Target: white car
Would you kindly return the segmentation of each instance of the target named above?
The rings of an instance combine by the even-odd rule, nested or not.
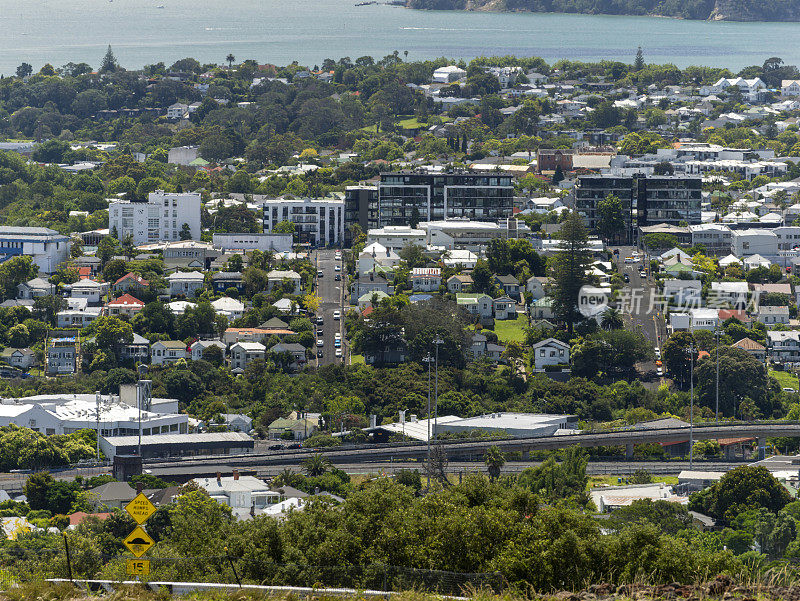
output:
[[[661,352],[659,347],[655,347],[654,351],[656,359],[661,359]]]
[[[339,348],[338,347],[335,351],[335,357],[339,358],[342,357],[342,350]]]
[[[664,375],[664,371],[662,367],[658,367],[656,370],[657,376],[661,377]]]
[[[334,311],[333,316],[334,320],[340,320],[341,316],[341,314],[339,310],[335,310],[337,311]]]
[[[318,339],[316,343],[317,347],[323,347],[324,345],[324,340],[322,339]]]
[[[341,269],[340,265],[336,264],[334,270],[335,268],[335,272],[340,272],[341,270]]]

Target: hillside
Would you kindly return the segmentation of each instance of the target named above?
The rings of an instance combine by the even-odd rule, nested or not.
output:
[[[800,0],[406,0],[409,8],[439,10],[519,11],[622,15],[659,16],[700,20],[753,21],[800,21]]]

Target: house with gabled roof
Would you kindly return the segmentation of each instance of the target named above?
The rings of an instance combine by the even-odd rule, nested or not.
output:
[[[131,318],[145,307],[145,303],[129,294],[127,293],[111,301],[106,304],[106,315],[113,316],[119,317],[124,316]]]

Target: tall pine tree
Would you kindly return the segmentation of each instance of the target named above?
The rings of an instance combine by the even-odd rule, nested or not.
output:
[[[558,318],[566,323],[571,335],[574,323],[582,319],[578,309],[578,300],[580,288],[588,282],[587,269],[591,261],[588,245],[588,234],[580,214],[574,211],[568,214],[558,233],[560,240],[558,248],[552,259],[552,268],[554,282],[553,303],[554,310]]]

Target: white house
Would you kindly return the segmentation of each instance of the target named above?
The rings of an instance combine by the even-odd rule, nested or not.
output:
[[[441,272],[441,268],[414,268],[409,277],[413,291],[427,292],[438,291],[442,281]]]
[[[147,202],[141,202],[125,200],[114,200],[109,203],[109,228],[111,232],[116,231],[119,241],[131,236],[135,246],[161,242],[182,240],[185,229],[192,240],[199,240],[201,227],[200,219],[201,201],[201,193],[170,193],[158,190],[149,194]]]
[[[301,283],[302,279],[299,273],[292,270],[272,270],[267,274],[268,284],[268,290],[272,290],[277,286],[281,286],[285,280],[292,283],[293,289],[288,293],[296,295],[301,292]]]
[[[44,279],[37,277],[17,285],[17,298],[27,300],[38,298],[46,296],[51,296],[55,294],[56,286]]]
[[[242,317],[244,313],[245,307],[244,303],[236,299],[229,297],[223,297],[211,302],[211,304],[217,314],[225,316],[230,320],[234,320]]]
[[[784,96],[800,96],[800,80],[782,80],[781,87],[781,94]]]
[[[151,364],[158,365],[170,364],[176,362],[181,359],[186,359],[187,355],[186,348],[186,344],[181,341],[157,341],[151,345],[150,350]]]
[[[691,241],[692,245],[696,245],[700,244],[704,246],[707,254],[711,254],[716,255],[729,253],[731,248],[731,230],[727,225],[716,223],[707,223],[703,224],[693,224],[688,226],[691,233]]]
[[[679,305],[694,304],[698,306],[701,299],[702,286],[702,282],[698,280],[669,279],[664,281],[663,295],[666,299],[674,301]]]
[[[261,512],[266,508],[280,502],[280,492],[273,491],[264,482],[253,476],[241,476],[235,469],[231,477],[223,477],[218,473],[216,478],[198,478],[192,481],[208,493],[210,497],[220,504],[230,507],[237,519],[248,519],[251,512],[257,511]]]
[[[456,299],[457,305],[464,308],[470,313],[485,318],[493,317],[493,300],[490,296],[483,294],[456,293]]]
[[[718,305],[728,305],[735,308],[743,308],[747,306],[750,295],[749,285],[745,282],[711,282],[711,295]],[[709,305],[713,299],[709,298]]]
[[[103,282],[99,282],[86,278],[71,284],[70,293],[71,298],[86,299],[89,304],[100,304],[103,296],[108,290],[108,284]]]
[[[266,354],[266,348],[263,344],[256,342],[238,342],[231,346],[230,351],[231,369],[237,370],[244,370],[248,364],[257,359],[264,359]]]
[[[500,320],[515,319],[517,318],[516,301],[508,296],[504,296],[493,300],[493,304],[494,318]]]
[[[446,84],[454,82],[464,78],[467,76],[467,71],[455,65],[449,65],[438,68],[433,72],[432,79],[432,83],[442,83]]]
[[[373,242],[366,247],[359,255],[358,260],[358,273],[363,274],[372,271],[376,266],[391,269],[398,265],[401,259],[397,253],[377,242]]]
[[[535,367],[538,370],[543,370],[545,366],[556,365],[563,365],[568,366],[570,361],[570,348],[568,344],[554,338],[548,338],[533,345],[532,350],[534,355]]]
[[[36,355],[30,348],[19,348],[7,347],[0,355],[0,357],[13,367],[21,369],[27,369],[34,365],[36,361]]]
[[[532,300],[537,300],[543,298],[546,294],[546,286],[552,283],[551,278],[539,276],[531,276],[526,283],[526,291],[531,294]]]
[[[793,363],[800,362],[800,331],[793,330],[787,331],[781,331],[769,330],[767,333],[767,351],[771,360],[776,362]]]
[[[171,296],[183,296],[193,298],[198,290],[202,290],[205,280],[204,274],[196,271],[190,272],[175,272],[167,277],[169,288],[169,292]]]
[[[211,346],[217,346],[222,352],[222,356],[225,357],[227,351],[227,347],[225,343],[219,340],[196,340],[190,347],[190,351],[191,359],[196,361],[202,359],[204,351]]]
[[[703,330],[715,330],[719,324],[719,312],[717,309],[703,308],[690,309],[689,313],[691,321],[690,324],[690,331]]]

